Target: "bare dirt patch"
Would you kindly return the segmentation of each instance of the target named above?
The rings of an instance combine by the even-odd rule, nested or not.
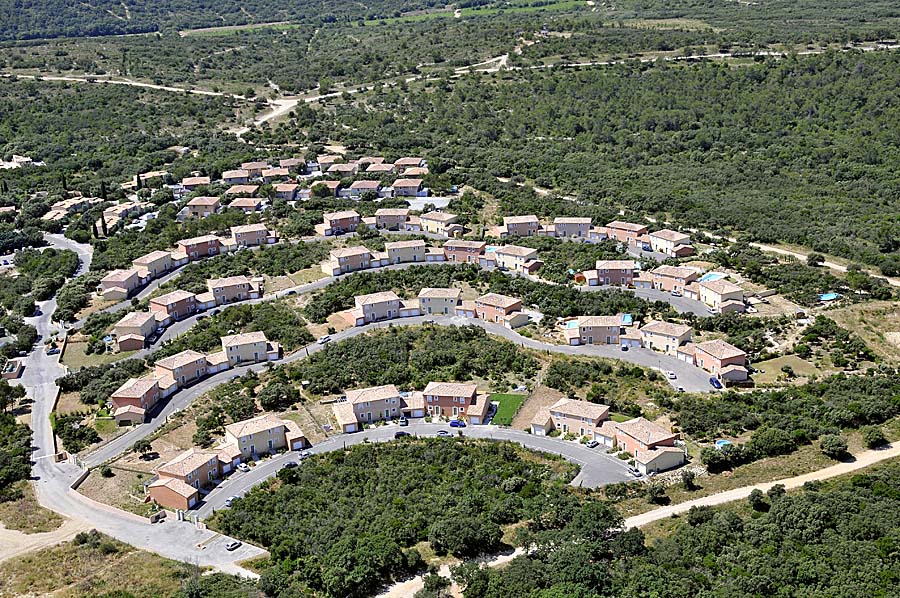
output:
[[[123,468],[115,464],[110,467],[113,475],[109,477],[103,477],[98,470],[92,471],[82,484],[78,488],[78,492],[91,499],[144,517],[157,509],[144,502],[144,495],[143,484],[151,477],[150,473]]]
[[[5,502],[0,502],[0,521],[6,529],[20,531],[26,534],[43,533],[54,531],[62,525],[63,521],[62,517],[51,511],[40,506],[37,501],[31,484],[26,481],[19,481],[11,489],[19,498]]]
[[[530,429],[530,424],[539,410],[550,407],[559,400],[567,396],[561,392],[543,385],[538,385],[522,405],[512,421],[511,427],[517,429]]]

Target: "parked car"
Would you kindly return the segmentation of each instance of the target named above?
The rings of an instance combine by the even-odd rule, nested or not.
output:
[[[226,507],[231,507],[234,501],[240,498],[239,496],[231,496],[225,500],[224,505]]]
[[[228,551],[233,551],[240,547],[243,544],[239,541],[234,540],[230,542],[225,545],[225,549]]]
[[[668,379],[675,380],[677,377],[675,373],[676,372],[671,371],[667,372],[667,374]]]
[[[237,467],[238,470],[242,472],[247,472],[251,469],[250,468],[246,463],[240,463]]]
[[[467,426],[466,422],[462,420],[451,420],[449,423],[450,427],[458,428],[462,428]]]
[[[394,433],[394,438],[397,439],[411,436],[411,434],[405,431],[398,431]]]
[[[632,467],[629,468],[629,473],[635,477],[641,477],[641,475],[640,471]]]
[[[626,352],[630,349],[629,348],[627,345],[621,345],[621,351]]]
[[[294,461],[288,461],[282,465],[282,469],[290,469],[298,467],[298,463]]]
[[[406,417],[401,417],[398,422],[400,426],[404,427],[409,425],[409,423]]]
[[[715,377],[710,377],[709,380],[710,384],[716,389],[720,389],[723,387],[720,381]]]
[[[679,392],[684,392],[684,388],[681,386],[679,386],[675,389]]]
[[[308,450],[303,450],[298,453],[298,457],[301,459],[305,459],[311,457],[312,453]]]
[[[676,297],[681,297],[682,295],[682,293],[680,291],[676,290],[672,290],[671,292],[671,296]]]
[[[221,310],[219,309],[213,309],[210,313],[210,315],[215,315],[219,314]]]
[[[441,430],[437,432],[437,436],[442,437],[450,437],[451,435],[450,431],[445,430]]]
[[[47,352],[47,355],[55,355],[60,353],[60,349],[55,347],[54,348],[50,348]]]
[[[331,339],[330,335],[324,335],[317,340],[318,344],[323,345],[331,341]]]
[[[422,323],[429,324],[435,324],[435,320],[431,319],[427,319]]]
[[[597,447],[600,443],[596,440],[589,440],[591,441],[587,442],[585,446],[588,448],[593,448]]]

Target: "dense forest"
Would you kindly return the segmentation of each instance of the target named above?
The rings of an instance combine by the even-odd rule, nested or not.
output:
[[[514,444],[471,440],[420,439],[413,441],[354,446],[348,449],[315,456],[296,468],[279,472],[278,478],[262,485],[218,514],[213,524],[224,533],[260,543],[271,552],[270,565],[264,572],[259,586],[270,596],[317,595],[358,597],[376,594],[379,586],[393,578],[424,569],[422,558],[412,546],[427,540],[436,553],[469,557],[501,548],[501,526],[527,519],[541,520],[548,528],[565,526],[569,516],[574,516],[573,523],[600,531],[599,527],[619,522],[614,516],[594,519],[609,510],[593,500],[577,511],[580,501],[563,485],[575,475],[576,467],[561,461],[530,456]]]
[[[538,369],[537,361],[513,343],[490,336],[483,329],[473,326],[440,326],[402,327],[388,328],[327,345],[326,349],[288,367],[288,377],[294,381],[309,380],[309,392],[320,394],[330,394],[363,387],[394,384],[403,389],[423,389],[429,381],[464,381],[476,378],[489,379],[498,385],[509,378],[532,378]]]
[[[31,430],[27,425],[17,422],[15,416],[10,412],[17,402],[25,396],[24,386],[12,386],[5,380],[1,380],[0,385],[0,502],[17,498],[10,492],[10,486],[15,482],[27,478],[30,473],[31,441]]]
[[[741,231],[751,240],[793,243],[875,265],[892,274],[898,270],[898,183],[893,165],[900,151],[900,142],[893,133],[899,109],[893,99],[900,82],[900,55],[893,52],[833,52],[815,56],[791,57],[733,68],[727,64],[704,63],[675,65],[628,64],[585,70],[531,70],[497,74],[487,86],[482,75],[435,81],[412,94],[395,87],[320,114],[320,120],[309,129],[312,140],[327,139],[343,128],[340,139],[352,148],[370,148],[374,151],[425,151],[451,163],[499,176],[524,176],[542,186],[578,193],[583,202],[621,206],[688,226]]]

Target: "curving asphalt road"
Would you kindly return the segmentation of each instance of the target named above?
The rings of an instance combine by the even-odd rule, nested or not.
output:
[[[465,437],[512,441],[530,449],[558,455],[581,466],[581,471],[570,483],[575,486],[592,488],[611,483],[633,480],[624,461],[609,455],[602,448],[590,449],[578,443],[545,436],[537,436],[518,430],[489,425],[465,427],[462,431]],[[206,495],[197,512],[201,518],[206,518],[216,510],[224,508],[226,500],[232,496],[242,496],[251,488],[276,474],[287,461],[297,461],[297,452],[292,450],[262,461],[248,472],[235,472]],[[402,430],[414,435],[433,437],[440,430],[451,431],[455,437],[458,432],[447,424],[429,423],[419,420],[413,420],[408,427],[402,428],[395,424],[384,425],[352,434],[339,434],[315,445],[309,451],[314,454],[320,454],[367,442],[393,442],[395,432]]]
[[[449,326],[473,325],[527,348],[559,354],[616,359],[659,370],[676,372],[676,379],[669,381],[672,386],[681,386],[688,392],[714,392],[708,381],[710,376],[701,369],[670,356],[642,348],[633,348],[626,352],[621,351],[618,346],[595,345],[581,346],[554,345],[523,337],[514,331],[497,324],[481,320],[452,316],[419,316],[371,323],[365,326],[354,327],[332,335],[332,343],[364,334],[372,330],[392,326],[409,326],[420,325],[432,320],[436,325]],[[169,416],[185,408],[202,395],[234,377],[252,371],[259,372],[272,365],[273,361],[238,367],[217,373],[171,396],[153,416],[150,421],[135,427],[124,434],[103,445],[83,458],[83,462],[89,467],[96,467],[126,451],[138,440],[147,437],[164,424]],[[323,349],[322,345],[313,343],[287,356],[277,363],[289,365]]]

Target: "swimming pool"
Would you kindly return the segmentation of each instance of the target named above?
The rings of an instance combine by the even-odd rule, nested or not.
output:
[[[497,251],[499,247],[495,246],[486,246],[485,248],[485,252],[488,253],[493,253]]]
[[[565,328],[567,329],[578,328],[578,321],[574,319],[573,320],[569,320],[565,322]]]
[[[707,282],[719,280],[726,278],[726,274],[714,272],[710,272],[704,275],[698,280],[701,282]]]
[[[833,292],[829,292],[831,293],[819,294],[819,301],[832,301],[840,298],[840,294]]]
[[[733,444],[728,440],[722,439],[719,440],[715,441],[715,446],[720,449],[725,446]]]

